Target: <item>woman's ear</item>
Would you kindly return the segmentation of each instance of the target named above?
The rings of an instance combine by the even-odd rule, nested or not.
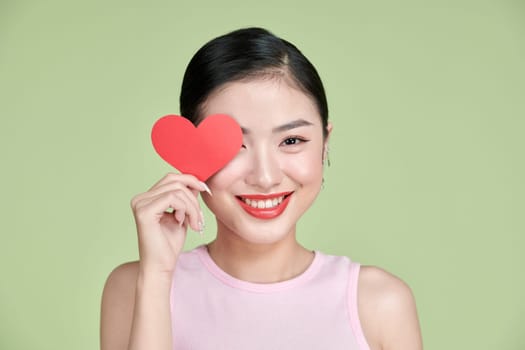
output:
[[[329,148],[329,140],[333,127],[332,123],[330,122],[329,121],[326,127],[326,135],[324,139],[323,154],[322,160],[323,164],[324,164],[327,159],[329,164],[329,162],[328,158]]]

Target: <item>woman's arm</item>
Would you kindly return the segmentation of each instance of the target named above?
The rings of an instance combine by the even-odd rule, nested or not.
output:
[[[358,293],[358,307],[361,324],[371,350],[419,350],[423,349],[421,334],[414,297],[410,289],[402,280],[379,268],[370,266],[363,266],[360,271]]]
[[[172,341],[170,298],[171,284],[177,261],[183,247],[188,226],[197,231],[203,227],[203,215],[197,199],[198,192],[207,190],[207,186],[190,175],[168,174],[147,191],[132,198],[131,204],[137,228],[140,262],[121,265],[112,272],[108,278],[103,292],[101,318],[101,350],[172,350]]]

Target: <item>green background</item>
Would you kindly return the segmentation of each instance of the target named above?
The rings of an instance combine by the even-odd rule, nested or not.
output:
[[[408,281],[416,296],[426,349],[525,349],[525,283],[524,272],[525,151],[525,6],[523,1],[269,1],[50,1],[2,0],[0,7],[0,140],[1,144],[0,349],[93,349],[98,347],[99,302],[105,278],[117,264],[137,258],[136,238],[129,202],[132,196],[147,189],[170,169],[153,151],[148,135],[153,122],[162,115],[178,112],[178,96],[184,68],[195,51],[209,39],[239,27],[260,25],[295,43],[318,68],[326,87],[334,129],[330,150],[331,167],[327,168],[325,187],[315,205],[300,223],[299,238],[309,248],[345,255],[363,263],[381,266]],[[191,234],[187,249],[213,239],[212,216],[206,212],[208,226],[204,238]]]

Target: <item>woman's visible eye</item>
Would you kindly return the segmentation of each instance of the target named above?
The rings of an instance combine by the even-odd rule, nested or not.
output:
[[[246,149],[247,148],[246,145],[242,144],[241,147],[242,148]]]
[[[297,145],[304,142],[308,142],[309,140],[299,137],[289,137],[285,139],[284,139],[282,143],[282,145],[289,146]]]

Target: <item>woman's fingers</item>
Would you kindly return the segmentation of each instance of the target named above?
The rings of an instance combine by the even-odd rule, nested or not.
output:
[[[202,213],[198,202],[190,191],[185,188],[180,188],[175,190],[159,193],[155,195],[144,196],[134,202],[134,210],[140,222],[144,223],[153,221],[160,222],[161,217],[167,214],[165,210],[170,209],[173,216],[181,226],[184,222],[186,217],[188,217],[188,223],[191,228],[196,231],[200,231],[202,224]]]
[[[203,226],[203,216],[198,199],[199,192],[205,191],[208,187],[192,175],[170,173],[166,175],[154,185],[151,189],[132,198],[131,204],[137,227],[141,265],[146,270],[164,273],[172,273],[179,255],[183,247],[188,227],[196,231],[201,231]]]
[[[154,213],[157,217],[164,214],[168,210],[173,211],[173,216],[181,225],[186,219],[184,218],[188,215],[189,225],[193,230],[201,231],[203,226],[204,217],[197,198],[198,193],[204,191],[211,193],[205,184],[200,182],[194,175],[169,173],[156,183],[149,191],[139,194],[132,199],[131,204],[134,211],[140,210],[144,207],[154,202],[159,206],[155,206]],[[182,199],[186,204],[182,206],[181,202],[177,202],[178,208],[172,205],[161,207],[170,202],[158,201],[156,199],[170,193],[175,196],[172,200]]]
[[[134,200],[136,202],[143,202],[144,199],[157,197],[155,196],[172,191],[182,191],[186,193],[189,199],[193,202],[195,206],[199,206],[198,201],[196,197],[197,193],[190,189],[185,185],[179,182],[170,182],[158,186],[153,188],[147,192],[138,195]]]

